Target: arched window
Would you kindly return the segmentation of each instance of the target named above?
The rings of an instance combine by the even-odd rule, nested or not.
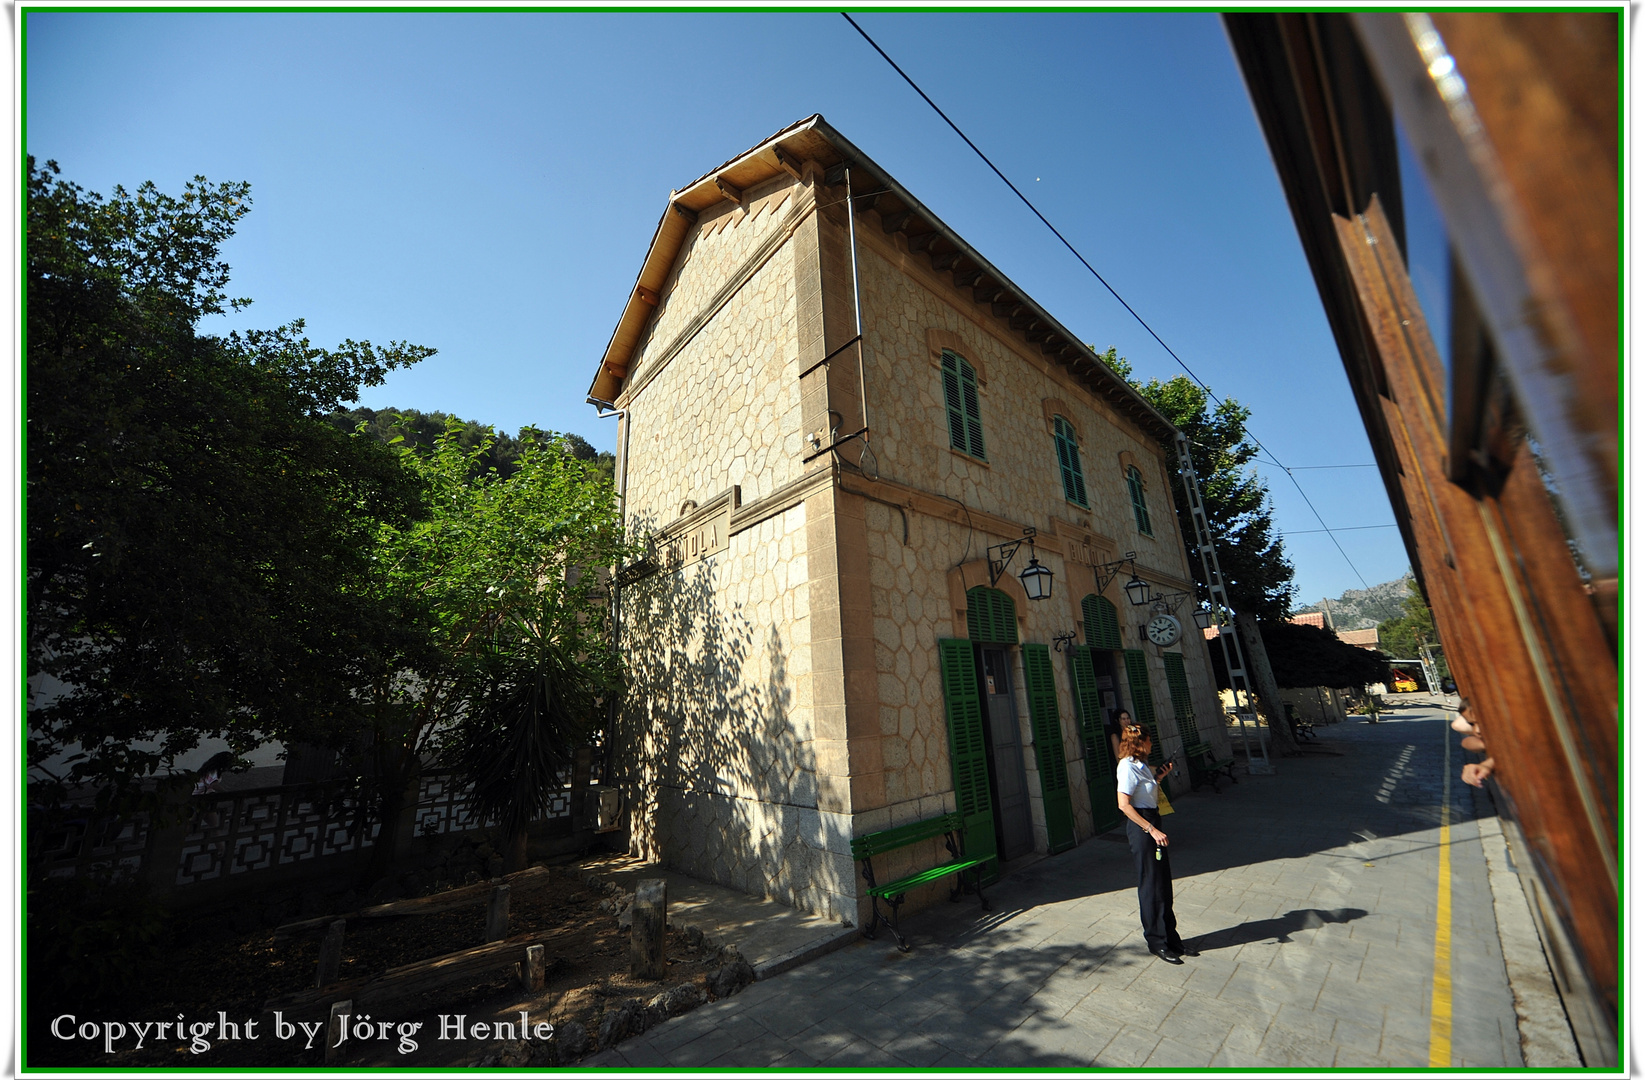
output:
[[[980,402],[975,368],[962,357],[947,348],[942,351],[942,378],[949,425],[951,447],[981,460],[986,460],[980,417]]]
[[[1144,535],[1153,536],[1142,475],[1135,465],[1127,467],[1126,477],[1137,528]]]
[[[1080,459],[1077,437],[1072,425],[1067,419],[1059,415],[1054,418],[1054,438],[1065,498],[1083,507],[1088,506]]]

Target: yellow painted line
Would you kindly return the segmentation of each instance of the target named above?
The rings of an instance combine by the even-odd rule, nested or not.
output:
[[[1448,724],[1444,730],[1443,776],[1439,839],[1438,887],[1428,1067],[1451,1067],[1452,1001],[1451,966],[1451,924],[1452,920],[1449,809],[1451,762],[1449,730]]]

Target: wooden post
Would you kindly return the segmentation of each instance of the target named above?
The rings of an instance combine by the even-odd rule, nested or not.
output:
[[[666,976],[667,883],[665,879],[647,879],[639,882],[631,908],[632,919],[631,936],[631,970],[634,977],[651,980],[660,980]]]
[[[343,1058],[342,1042],[346,1034],[346,1028],[352,1013],[352,999],[332,1003],[325,1036],[324,1062],[329,1065]]]
[[[486,942],[499,941],[507,937],[509,926],[510,896],[510,885],[504,884],[495,887],[492,892],[486,918]]]
[[[537,992],[543,989],[546,979],[546,957],[544,945],[529,945],[525,951],[525,959],[521,968],[521,979],[523,987],[528,991]]]
[[[347,919],[338,919],[330,925],[320,947],[316,985],[318,989],[337,981],[339,976],[346,923]]]
[[[579,833],[587,829],[592,829],[594,823],[590,821],[587,807],[592,767],[592,747],[581,747],[575,753],[572,772],[570,804],[573,833]]]

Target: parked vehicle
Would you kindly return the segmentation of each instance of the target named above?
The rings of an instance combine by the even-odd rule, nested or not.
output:
[[[1402,672],[1396,672],[1393,678],[1392,687],[1393,692],[1400,693],[1416,692],[1418,688],[1417,682],[1408,675]]]

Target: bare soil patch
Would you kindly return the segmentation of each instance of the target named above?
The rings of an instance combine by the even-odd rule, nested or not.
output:
[[[229,918],[177,916],[171,922],[165,962],[120,998],[80,1008],[29,1009],[27,1061],[30,1067],[83,1066],[189,1068],[318,1066],[324,1037],[309,1038],[299,1029],[288,1039],[277,1038],[263,1006],[274,999],[313,987],[321,937],[319,933],[279,941],[271,928],[236,933]],[[527,994],[509,969],[409,1001],[396,1015],[371,1018],[380,1032],[383,1021],[393,1025],[386,1037],[355,1043],[344,1065],[427,1066],[470,1064],[505,1047],[495,1041],[440,1039],[440,1016],[465,1015],[465,1025],[495,1019],[519,1020],[518,1011],[527,1010],[532,1026],[546,1020],[562,1031],[573,1021],[587,1030],[586,1054],[598,1051],[601,1022],[609,1011],[635,999],[641,1004],[674,987],[693,983],[712,998],[712,977],[722,966],[721,950],[698,934],[669,929],[669,975],[664,981],[638,981],[629,972],[629,931],[619,923],[620,894],[569,865],[511,887],[510,935],[551,931],[545,990]],[[484,944],[485,904],[460,910],[404,917],[349,920],[340,979],[376,976],[392,968]],[[76,1014],[74,1023],[120,1021],[129,1031],[108,1055],[102,1040],[60,1040],[51,1033],[52,1021],[64,1011]],[[209,1050],[191,1053],[190,1038],[151,1038],[137,1050],[134,1023],[176,1021],[181,1013],[187,1025],[210,1021]],[[562,1056],[534,1045],[512,1051],[534,1050],[533,1065],[552,1064]],[[399,1028],[422,1024],[409,1038],[418,1048],[402,1054]],[[222,1038],[221,1018],[240,1026],[240,1039]],[[256,1020],[255,1039],[247,1037],[246,1020]]]

